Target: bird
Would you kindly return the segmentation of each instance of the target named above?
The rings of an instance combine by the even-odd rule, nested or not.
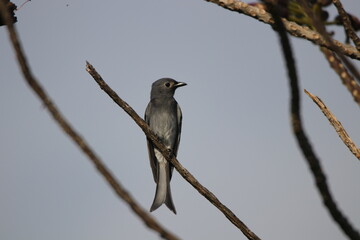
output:
[[[187,84],[183,82],[177,82],[176,80],[169,78],[161,78],[153,83],[152,86],[150,96],[150,101],[145,112],[145,121],[163,144],[177,157],[177,154],[180,141],[182,122],[182,114],[181,109],[174,97],[175,90],[180,87],[186,86]],[[176,215],[176,210],[172,198],[170,186],[170,182],[174,166],[166,160],[159,150],[155,147],[149,138],[147,138],[147,143],[149,158],[154,180],[156,184],[156,192],[150,211],[151,212],[157,209],[164,203]]]

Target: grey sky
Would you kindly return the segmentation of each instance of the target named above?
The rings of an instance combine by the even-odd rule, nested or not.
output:
[[[142,116],[149,99],[151,83],[162,77],[170,77],[189,84],[174,95],[183,110],[183,132],[178,157],[182,164],[224,203],[262,239],[325,239],[332,240],[347,239],[333,222],[324,207],[290,129],[288,83],[277,36],[270,27],[246,16],[234,13],[201,0],[115,1],[55,1],[33,0],[16,13],[19,21],[16,25],[33,72],[65,116],[89,143],[121,182],[146,209],[150,209],[155,189],[147,154],[145,136],[135,124],[97,85],[85,69],[85,60],[89,61],[113,89]],[[160,239],[157,235],[147,229],[122,201],[118,199],[87,159],[58,127],[23,80],[9,42],[6,30],[3,26],[0,30],[0,158],[0,239],[9,240],[86,239],[90,240],[135,239]],[[314,103],[302,93],[302,110],[305,126],[326,173],[331,191],[340,207],[354,225],[360,228],[360,163],[347,149]],[[170,230],[183,239],[246,239],[228,220],[181,177],[175,172],[172,181],[172,193],[178,214],[174,215],[164,206],[154,212],[154,216]],[[354,141],[360,146],[359,108],[326,61],[316,46],[307,41],[292,38],[301,84],[301,89],[305,88],[322,99],[342,123]],[[342,0],[345,8],[356,14],[360,13],[360,1]],[[336,32],[338,40],[344,41],[342,30]],[[13,1],[19,6],[23,1]]]

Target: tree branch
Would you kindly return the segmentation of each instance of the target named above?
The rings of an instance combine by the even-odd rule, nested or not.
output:
[[[169,240],[177,240],[178,238],[163,227],[153,218],[148,213],[148,212],[141,207],[116,179],[107,167],[102,162],[100,158],[95,153],[81,136],[74,130],[70,124],[62,115],[58,109],[40,84],[34,77],[27,63],[27,60],[23,52],[21,44],[16,32],[15,28],[9,19],[9,15],[5,9],[5,5],[2,0],[0,0],[0,13],[6,21],[11,41],[15,50],[19,64],[25,79],[34,92],[35,92],[46,107],[54,119],[64,131],[75,143],[83,152],[95,166],[99,172],[105,179],[119,197],[125,201],[136,215],[143,221],[146,226],[155,231],[162,237]]]
[[[340,16],[344,27],[347,35],[349,37],[352,39],[358,51],[360,51],[360,40],[353,28],[351,22],[347,13],[344,9],[340,0],[332,0],[333,3],[336,7]]]
[[[356,68],[344,55],[340,47],[334,44],[334,40],[331,37],[327,32],[325,26],[318,16],[313,14],[312,10],[308,7],[308,3],[304,0],[297,0],[302,7],[305,12],[310,18],[312,22],[312,25],[316,30],[324,39],[331,47],[332,49],[337,55],[342,62],[357,80],[360,82],[360,74]],[[360,89],[360,87],[357,82],[353,81],[354,82],[347,82],[346,85],[350,91],[355,101],[359,99],[358,95],[359,93],[357,89],[359,89]],[[334,61],[335,65],[337,65],[342,66],[342,65],[338,59],[337,59],[334,54]],[[341,76],[340,74],[340,79],[344,80]],[[347,74],[347,71],[345,71],[345,74]],[[353,91],[353,89],[356,89],[356,91]],[[359,100],[357,103],[360,104]],[[329,60],[329,58],[326,59]],[[332,66],[331,62],[330,63]]]
[[[358,84],[341,62],[341,61],[334,52],[326,48],[321,47],[321,51],[322,51],[331,68],[337,73],[342,82],[347,88],[348,90],[351,94],[353,98],[356,103],[360,104],[360,87]]]
[[[97,72],[93,66],[87,62],[86,66],[86,70],[94,79],[97,82],[101,89],[105,91],[111,99],[127,113],[136,123],[142,130],[145,133],[146,137],[150,139],[155,146],[163,155],[167,160],[173,164],[176,169],[184,179],[190,183],[197,191],[207,199],[227,217],[237,228],[241,230],[246,237],[251,240],[260,240],[260,238],[247,227],[241,220],[237,218],[235,214],[223,204],[221,203],[215,195],[202,185],[198,181],[192,174],[181,165],[172,152],[167,149],[160,141],[156,135],[151,131],[149,127],[143,119],[124,101],[111,89]]]
[[[360,160],[360,150],[355,144],[347,133],[343,126],[342,125],[331,112],[322,101],[320,98],[312,94],[305,89],[304,88],[304,92],[316,103],[323,113],[327,118],[338,134],[341,139],[344,143],[355,156],[357,158]]]
[[[287,32],[294,36],[306,39],[314,43],[314,44],[328,48],[334,51],[334,46],[336,46],[340,49],[341,53],[355,59],[360,60],[360,52],[354,47],[349,45],[345,45],[338,41],[334,40],[332,45],[328,42],[318,33],[309,29],[308,27],[304,27],[299,25],[294,22],[289,21],[285,19],[281,19],[284,25]],[[267,24],[274,25],[274,20],[269,13],[264,10],[240,1],[238,0],[205,0],[205,1],[213,3],[231,11],[234,11],[249,16]]]
[[[355,240],[360,240],[360,235],[352,226],[347,219],[338,208],[331,194],[327,184],[326,177],[321,167],[319,159],[316,155],[302,125],[302,122],[300,109],[300,93],[298,83],[298,79],[294,60],[290,43],[286,33],[286,30],[282,20],[277,13],[277,9],[270,0],[267,0],[266,2],[275,20],[276,28],[278,31],[285,60],[286,60],[291,92],[291,125],[300,148],[310,168],[316,183],[316,185],[325,205],[336,223],[340,226],[344,233],[351,239]]]

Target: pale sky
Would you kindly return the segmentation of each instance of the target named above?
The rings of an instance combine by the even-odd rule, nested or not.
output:
[[[142,116],[148,103],[152,82],[163,77],[170,77],[189,84],[177,91],[175,96],[183,111],[183,129],[178,159],[199,181],[211,191],[262,239],[318,239],[337,240],[348,239],[331,218],[314,186],[314,180],[292,134],[289,117],[289,92],[287,74],[276,34],[269,26],[249,17],[232,12],[202,0],[81,1],[77,0],[55,1],[33,0],[17,12],[18,22],[16,26],[34,74],[64,115],[81,134],[123,185],[145,209],[150,209],[155,189],[147,153],[145,136],[133,120],[104,93],[85,70],[85,62],[89,61],[112,88]],[[0,112],[0,240],[72,240],[159,239],[158,235],[147,228],[122,200],[117,197],[89,161],[60,129],[25,82],[20,72],[5,27],[0,27]],[[351,154],[316,105],[302,92],[302,113],[305,128],[326,174],[331,191],[339,207],[354,226],[360,229],[360,162]],[[245,239],[247,238],[175,171],[171,184],[173,197],[178,214],[174,215],[164,205],[152,214],[157,220],[182,239]],[[316,46],[306,40],[291,38],[299,74],[301,87],[320,97],[342,123],[353,140],[360,146],[360,109]],[[344,7],[354,14],[360,14],[360,1],[343,0]],[[344,41],[343,30],[333,27],[337,39]],[[24,1],[14,1],[18,6]]]

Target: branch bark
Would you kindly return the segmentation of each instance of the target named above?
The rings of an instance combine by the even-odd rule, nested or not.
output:
[[[169,240],[179,240],[176,236],[163,227],[140,206],[120,183],[116,179],[107,167],[103,163],[102,161],[95,153],[86,142],[74,129],[66,119],[62,115],[42,86],[40,84],[34,77],[28,64],[14,26],[9,18],[9,14],[5,10],[5,5],[2,0],[0,0],[0,13],[6,21],[11,41],[15,50],[20,67],[26,81],[31,88],[38,96],[60,127],[75,143],[83,152],[95,166],[99,172],[105,179],[117,195],[119,197],[125,201],[136,215],[141,219],[146,226],[155,231],[162,237]]]
[[[348,90],[351,94],[353,98],[356,103],[360,104],[360,87],[358,83],[356,81],[341,62],[341,61],[334,52],[326,48],[321,47],[321,51],[322,51],[331,68],[337,73],[342,82],[347,88]]]
[[[124,101],[111,89],[97,72],[93,66],[87,62],[86,66],[86,70],[94,79],[98,84],[102,90],[104,90],[112,100],[126,112],[136,123],[142,130],[145,133],[146,137],[150,139],[155,146],[163,155],[167,160],[173,164],[176,169],[184,179],[190,183],[197,191],[207,199],[227,217],[231,223],[232,223],[250,240],[260,240],[260,238],[245,225],[232,211],[219,201],[215,195],[202,185],[198,181],[190,172],[181,165],[172,152],[167,149],[160,141],[156,135],[151,131],[149,127],[143,119]]]
[[[310,18],[312,22],[312,25],[320,35],[325,41],[327,43],[331,46],[331,48],[334,52],[334,61],[335,65],[339,65],[340,67],[343,63],[354,77],[360,82],[360,74],[358,70],[356,68],[344,55],[340,47],[334,44],[334,41],[328,33],[327,34],[326,28],[322,21],[321,21],[317,15],[314,15],[312,10],[308,7],[308,3],[304,0],[297,0],[302,7],[305,12]],[[359,104],[360,104],[359,98],[359,94],[358,90],[354,91],[351,90],[354,89],[360,89],[359,83],[354,81],[350,83],[347,83],[352,85],[346,85],[350,91],[355,101]],[[336,59],[335,53],[339,57],[337,58]],[[340,74],[340,79],[344,80],[341,76]],[[341,64],[339,60],[339,58],[341,60]],[[346,75],[347,71],[345,71]],[[328,57],[327,60],[329,60]]]
[[[343,142],[355,156],[359,161],[360,159],[360,150],[355,144],[347,133],[343,126],[342,125],[331,112],[323,102],[320,98],[312,94],[305,89],[304,90],[304,91],[318,106],[334,128]]]
[[[312,30],[307,27],[300,26],[294,22],[289,21],[285,19],[281,19],[284,25],[287,32],[294,36],[306,39],[312,42],[317,45],[325,47],[331,50],[335,51],[334,46],[336,46],[340,49],[341,53],[355,59],[360,60],[360,52],[354,47],[349,45],[345,45],[338,41],[333,40],[332,44],[328,42],[318,33]],[[275,25],[274,19],[271,16],[271,15],[264,10],[247,4],[238,0],[204,0],[218,5],[228,10],[240,13],[249,16],[267,24]]]
[[[339,209],[334,201],[326,180],[326,177],[322,169],[319,158],[317,157],[309,140],[302,125],[300,101],[300,92],[299,90],[297,73],[294,60],[291,46],[283,22],[277,13],[277,10],[274,4],[270,0],[266,0],[266,2],[273,15],[280,39],[281,44],[284,57],[286,61],[290,86],[291,100],[291,122],[292,128],[299,146],[312,172],[316,185],[326,207],[334,220],[348,237],[353,240],[360,240],[360,236],[356,229],[355,229]]]
[[[340,0],[332,0],[333,3],[337,9],[338,12],[341,17],[343,25],[345,29],[346,33],[353,41],[358,51],[360,51],[360,40],[353,28],[351,22],[347,13],[344,9]]]

